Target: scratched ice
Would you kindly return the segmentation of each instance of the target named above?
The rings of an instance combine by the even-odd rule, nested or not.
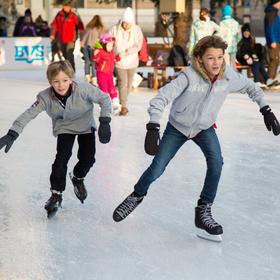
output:
[[[194,207],[203,183],[205,172],[205,161],[199,149],[191,141],[182,147],[161,178],[153,184],[145,200],[134,213],[121,223],[114,223],[111,217],[114,209],[131,191],[135,182],[153,159],[143,152],[143,143],[145,132],[145,123],[149,120],[146,111],[149,100],[157,93],[141,87],[129,96],[130,114],[126,117],[114,117],[112,121],[113,134],[111,143],[107,145],[97,144],[97,162],[86,179],[89,194],[84,206],[77,200],[68,178],[62,209],[52,221],[47,219],[43,206],[49,195],[49,175],[55,154],[56,142],[51,133],[51,121],[44,112],[28,125],[7,155],[0,151],[0,280],[7,280],[148,280],[222,279],[233,280],[280,280],[280,222],[279,170],[280,166],[280,137],[275,137],[266,130],[257,106],[242,94],[231,94],[226,101],[217,121],[219,135],[225,163],[216,202],[213,208],[214,217],[224,226],[223,242],[218,244],[199,239],[194,235]],[[17,115],[33,103],[38,92],[47,86],[43,71],[0,72],[0,135],[4,135]],[[266,97],[276,115],[280,118],[280,92],[266,92]],[[69,171],[73,167],[76,157],[75,152],[69,164]],[[161,123],[163,131],[167,118],[167,111]]]

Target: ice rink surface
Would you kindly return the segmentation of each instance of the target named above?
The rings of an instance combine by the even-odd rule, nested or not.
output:
[[[148,120],[147,109],[148,102],[157,92],[138,87],[129,97],[130,114],[126,117],[112,117],[112,141],[105,146],[97,142],[96,163],[86,178],[86,183],[89,195],[83,206],[75,196],[69,178],[67,178],[67,188],[63,196],[63,207],[52,220],[48,220],[43,206],[50,195],[49,176],[56,149],[56,140],[52,135],[50,119],[44,112],[30,123],[7,155],[1,149],[0,158],[0,280],[199,280],[203,279],[212,280],[276,280],[280,279],[280,136],[276,137],[267,131],[257,105],[246,96],[239,94],[230,94],[219,115],[217,133],[221,143],[225,163],[217,197],[213,209],[214,218],[224,226],[223,243],[214,243],[195,237],[194,210],[204,179],[206,166],[202,152],[190,141],[183,146],[160,179],[153,184],[143,203],[124,222],[116,223],[112,220],[112,211],[131,191],[138,178],[153,159],[144,153],[143,145],[145,134],[145,125]],[[43,71],[32,72],[0,72],[0,136],[4,135],[16,117],[34,102],[37,92],[48,86]],[[276,115],[280,118],[280,92],[266,92],[266,98]],[[68,168],[70,172],[76,161],[76,145]],[[163,131],[167,121],[168,109],[160,125]],[[98,118],[98,109],[95,114]]]

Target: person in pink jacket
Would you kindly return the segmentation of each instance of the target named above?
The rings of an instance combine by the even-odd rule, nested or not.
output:
[[[95,45],[95,50],[92,59],[95,63],[95,66],[97,74],[97,79],[98,85],[101,90],[109,95],[112,101],[114,112],[117,115],[121,110],[119,102],[118,93],[115,87],[114,82],[113,76],[114,68],[116,62],[120,61],[120,56],[118,55],[116,56],[113,50],[115,42],[115,38],[108,33],[107,33],[100,36],[100,40]]]

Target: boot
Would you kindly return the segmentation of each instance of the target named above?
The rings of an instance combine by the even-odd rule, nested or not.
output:
[[[129,112],[127,107],[125,106],[123,106],[121,107],[120,116],[126,116],[128,113]]]
[[[113,214],[113,220],[117,222],[119,222],[126,218],[143,200],[146,194],[141,196],[133,192],[116,208]]]
[[[204,202],[200,199],[199,198],[197,206],[195,209],[195,225],[197,229],[197,233],[198,237],[199,237],[210,240],[219,242],[222,241],[221,235],[223,234],[223,230],[222,226],[215,221],[212,216],[211,209],[212,203],[208,203]]]
[[[69,173],[69,175],[74,187],[74,191],[76,196],[81,202],[82,203],[84,203],[84,201],[87,197],[87,192],[86,188],[84,184],[84,178],[78,178],[74,175],[71,173]]]
[[[62,198],[62,194],[60,192],[56,192],[54,191],[51,196],[46,203],[44,208],[47,212],[48,219],[54,216],[58,210],[59,207],[61,207]]]

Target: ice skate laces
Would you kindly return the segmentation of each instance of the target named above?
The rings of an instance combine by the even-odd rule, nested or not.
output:
[[[213,219],[211,211],[211,204],[205,204],[207,205],[202,205],[198,207],[201,208],[200,215],[202,223],[206,226],[210,228],[215,228],[213,227],[221,226]]]
[[[122,218],[124,218],[130,214],[143,199],[143,197],[137,197],[132,195],[134,194],[132,194],[126,198],[124,202],[120,205],[117,211],[118,215]]]

